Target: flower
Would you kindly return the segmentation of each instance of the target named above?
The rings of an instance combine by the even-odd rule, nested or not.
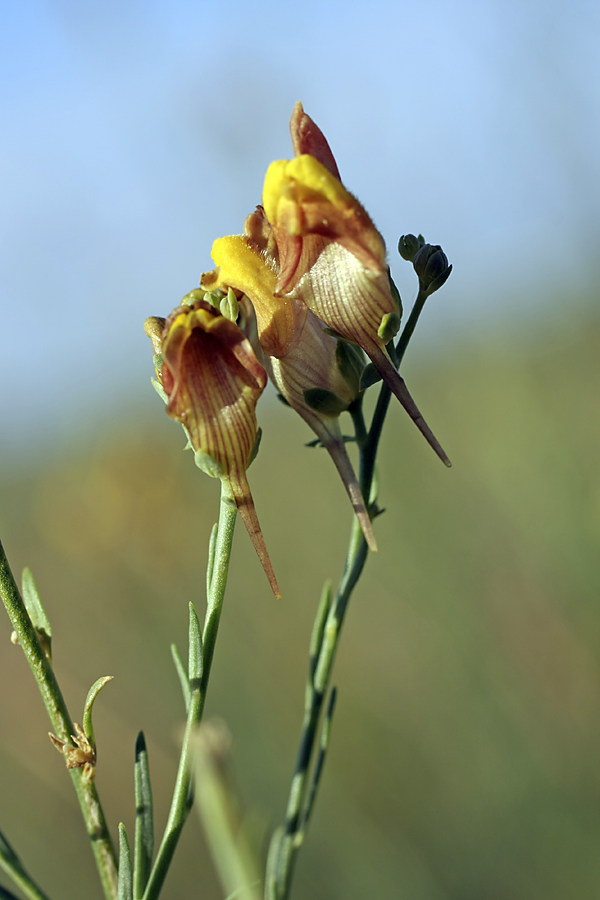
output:
[[[237,326],[206,301],[200,299],[174,310],[166,321],[162,336],[162,356],[161,381],[167,400],[167,414],[185,426],[199,467],[227,484],[276,597],[281,597],[256,513],[246,474],[247,469],[257,448],[258,432],[255,410],[256,404],[266,385],[267,377],[248,340]]]
[[[212,255],[218,268],[202,276],[201,283],[205,290],[226,290],[232,288],[249,297],[255,309],[259,342],[271,380],[285,400],[306,421],[328,451],[341,477],[368,544],[375,551],[376,545],[372,524],[344,443],[338,417],[358,397],[360,373],[347,364],[348,354],[357,354],[347,346],[324,332],[322,324],[303,302],[294,298],[283,300],[275,296],[279,259],[270,226],[260,207],[246,219],[243,235],[220,238],[214,242]]]
[[[367,354],[385,381],[439,456],[449,466],[449,460],[423,418],[389,356],[386,347],[399,328],[401,311],[392,293],[384,241],[361,204],[343,186],[329,146],[319,129],[297,104],[291,119],[292,141],[296,155],[294,159],[276,161],[268,168],[263,191],[263,209],[278,250],[279,267],[274,294],[284,301],[299,300],[330,328],[346,340],[358,344]]]

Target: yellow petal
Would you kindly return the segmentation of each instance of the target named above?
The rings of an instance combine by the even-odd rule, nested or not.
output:
[[[211,255],[218,269],[202,276],[201,283],[205,289],[221,288],[225,290],[229,287],[241,291],[249,297],[255,309],[259,338],[263,351],[269,355],[279,357],[287,351],[304,320],[307,311],[302,305],[287,299],[276,298],[274,294],[277,277],[272,262],[254,248],[247,237],[240,235],[215,239]]]

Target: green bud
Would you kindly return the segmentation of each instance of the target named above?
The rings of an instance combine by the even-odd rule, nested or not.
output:
[[[220,312],[221,312],[221,303],[225,296],[222,291],[218,290],[213,291],[205,292],[203,299]]]
[[[377,334],[386,344],[397,334],[400,326],[400,316],[396,313],[387,313],[382,318]]]
[[[205,298],[206,292],[201,288],[196,288],[183,297],[180,305],[185,305],[190,306],[198,300],[201,300]]]
[[[303,392],[304,402],[312,409],[324,416],[336,417],[348,408],[348,403],[332,391],[320,388],[311,388]]]
[[[421,289],[429,295],[440,288],[450,275],[452,268],[448,263],[447,256],[439,245],[424,244],[416,254],[413,261],[413,266],[418,277]]]
[[[424,243],[422,236],[416,237],[412,234],[400,236],[398,247],[398,251],[401,257],[406,261],[413,262],[415,255],[423,245]]]
[[[239,313],[239,304],[234,291],[230,288],[227,295],[220,300],[219,307],[221,314],[232,322],[236,323]]]

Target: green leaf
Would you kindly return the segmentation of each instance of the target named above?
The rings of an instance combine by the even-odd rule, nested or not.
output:
[[[299,828],[299,839],[303,840],[307,824],[312,811],[324,764],[329,743],[332,719],[335,708],[337,694],[337,690],[334,686],[330,693],[326,712],[323,721],[321,729],[319,750],[307,796],[304,810]]]
[[[25,567],[23,571],[22,576],[22,585],[23,599],[27,610],[48,659],[51,660],[51,649],[52,629],[42,604],[35,580],[29,568]]]
[[[364,360],[361,356],[361,351],[357,348],[346,341],[338,340],[336,346],[336,359],[339,371],[350,387],[354,394],[358,393],[360,377],[365,366]]]
[[[322,643],[325,625],[331,604],[332,594],[332,585],[330,579],[324,584],[311,635],[309,650],[309,676],[311,685]]]
[[[147,751],[143,732],[139,732],[136,740],[134,776],[135,788],[135,803],[136,807],[134,869],[133,879],[135,900],[141,900],[150,874],[154,847],[153,802]]]
[[[388,268],[388,274],[392,296],[397,309],[398,314],[401,318],[403,310],[401,298],[397,287],[391,275],[391,273]]]
[[[184,699],[186,710],[189,708],[190,700],[190,688],[188,675],[178,650],[175,644],[172,644],[170,649],[172,657],[179,679]]]
[[[119,857],[118,880],[117,896],[118,900],[133,900],[133,877],[130,848],[124,823],[120,823],[118,827],[119,833]]]
[[[332,417],[338,416],[347,409],[348,403],[332,391],[322,388],[311,388],[303,392],[304,400],[309,407],[322,415]]]
[[[198,616],[192,603],[190,601],[189,606],[189,640],[188,663],[188,674],[190,690],[199,687],[202,676],[203,666],[202,639],[202,631]]]
[[[82,727],[85,734],[94,749],[95,747],[94,732],[92,722],[92,709],[97,696],[102,689],[109,681],[113,679],[113,676],[105,676],[98,679],[92,686],[89,691],[85,702]]]
[[[151,383],[153,387],[162,400],[167,404],[169,399],[164,389],[158,380],[154,378],[151,378]]]
[[[379,372],[373,364],[370,362],[365,366],[360,379],[360,390],[363,391],[382,380],[382,378]]]
[[[218,530],[218,526],[215,522],[212,529],[209,544],[206,581],[206,585],[207,597],[210,596],[215,556],[216,545]]]

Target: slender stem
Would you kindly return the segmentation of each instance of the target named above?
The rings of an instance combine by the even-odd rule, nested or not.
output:
[[[190,700],[184,736],[172,802],[162,841],[143,896],[143,900],[157,900],[169,868],[182,830],[191,808],[192,785],[193,735],[202,717],[227,580],[237,509],[226,484],[222,485],[220,510],[213,564],[208,592],[207,607],[203,631],[203,666],[201,678],[190,684]]]
[[[363,491],[363,496],[368,497],[364,490],[369,490],[372,482],[378,446],[383,426],[391,398],[391,391],[384,383],[380,391],[366,441],[365,452],[361,456],[360,484]],[[405,352],[412,337],[428,295],[419,288],[416,300],[396,346],[391,354],[397,368],[400,368]]]
[[[203,631],[203,672],[201,682],[202,706],[203,708],[206,695],[223,602],[227,581],[237,508],[227,485],[223,484],[221,498],[219,521],[214,551],[214,558],[205,619]]]
[[[399,368],[408,345],[411,339],[427,298],[427,293],[420,288],[418,294],[408,319],[402,331],[395,349],[395,361],[397,368]]]
[[[62,741],[70,741],[74,727],[51,665],[45,654],[24,604],[4,551],[0,542],[0,593],[17,637],[33,673],[56,736]],[[75,789],[95,859],[106,900],[117,900],[117,870],[114,849],[94,782],[85,778],[81,768],[69,770]]]
[[[351,593],[363,570],[368,554],[368,547],[359,524],[354,516],[344,571],[337,593],[329,609],[317,657],[312,666],[312,673],[309,677],[304,718],[296,765],[287,806],[284,834],[281,840],[276,875],[277,900],[286,900],[289,894],[296,857],[304,837],[307,814],[306,801],[309,767],[316,741],[319,719],[329,684],[333,664],[344,619]],[[361,404],[357,403],[350,410],[354,423],[356,439],[360,456],[360,484],[363,497],[369,499],[374,473],[374,463],[378,440],[371,441],[365,426]],[[379,394],[389,390],[383,384]],[[381,434],[383,419],[377,428]],[[309,796],[308,803],[312,805],[313,798]]]
[[[344,571],[338,591],[329,609],[317,658],[311,662],[303,724],[295,770],[289,795],[284,832],[280,840],[277,864],[275,868],[276,894],[277,900],[288,900],[296,857],[304,837],[306,822],[314,798],[310,793],[307,801],[308,772],[316,741],[318,725],[324,701],[329,685],[334,660],[344,619],[352,591],[361,575],[368,556],[368,547],[356,518],[354,518]],[[382,383],[370,427],[366,429],[361,401],[355,402],[349,410],[353,420],[356,442],[359,448],[359,481],[362,494],[370,507],[378,447],[391,396],[389,388]],[[426,295],[420,291],[396,347],[389,347],[392,359],[399,366],[425,303]]]

